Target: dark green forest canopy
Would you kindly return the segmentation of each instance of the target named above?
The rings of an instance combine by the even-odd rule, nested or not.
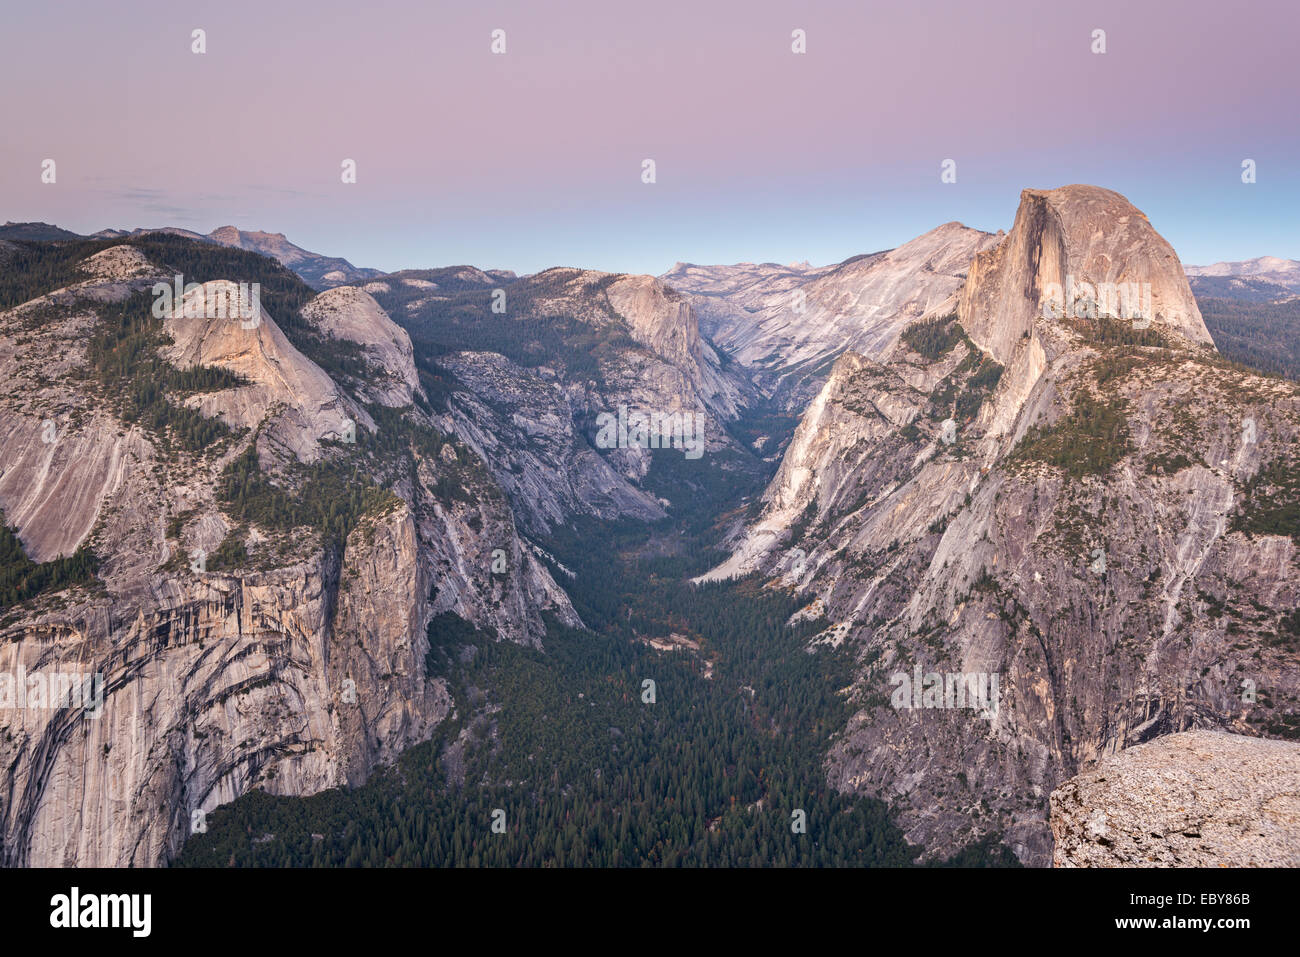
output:
[[[135,247],[152,262],[165,269],[182,275],[185,283],[224,280],[261,283],[261,303],[279,322],[305,305],[316,294],[299,277],[274,259],[245,250],[163,233],[154,233],[131,238],[58,242],[13,242],[15,250],[0,274],[0,307],[5,309],[86,279],[78,264],[86,258],[113,247],[123,245]]]
[[[1197,301],[1207,327],[1220,353],[1226,358],[1264,372],[1300,381],[1300,297],[1270,302],[1259,302],[1198,296]]]
[[[900,337],[911,349],[923,357],[932,361],[940,358],[953,348],[957,343],[966,339],[965,332],[956,320],[956,314],[938,317],[912,323],[902,333]]]
[[[73,585],[93,581],[98,562],[92,551],[85,545],[78,548],[72,555],[40,563],[32,561],[27,555],[15,531],[8,526],[3,511],[0,511],[0,611],[48,592],[55,592]]]
[[[753,579],[694,588],[684,578],[717,557],[703,548],[659,548],[670,528],[580,521],[548,543],[548,549],[576,578],[553,566],[592,631],[575,631],[550,621],[544,651],[499,641],[450,614],[435,619],[429,630],[428,669],[449,682],[456,716],[361,788],[329,791],[309,798],[276,798],[257,790],[208,816],[209,830],[186,843],[178,866],[907,866],[922,850],[904,841],[883,802],[840,794],[828,785],[820,760],[849,715],[840,690],[852,680],[849,653],[824,646],[810,653],[807,639],[826,623],[786,624],[796,600]],[[949,861],[960,866],[1011,865],[1015,859],[993,836]],[[642,637],[675,635],[698,646],[698,652],[657,652]],[[504,811],[505,833],[492,833],[493,812]],[[806,814],[807,833],[794,833],[793,814]],[[655,681],[655,703],[643,701],[646,679]]]

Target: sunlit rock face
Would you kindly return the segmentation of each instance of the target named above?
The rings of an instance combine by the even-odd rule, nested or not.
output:
[[[1053,865],[1059,867],[1300,867],[1300,744],[1217,732],[1197,731],[1164,736],[1106,758],[1098,766],[1063,783],[1051,794],[1051,825],[1055,841]]]
[[[361,346],[368,373],[354,384],[367,399],[391,407],[410,406],[421,391],[409,334],[394,322],[372,297],[360,287],[342,286],[321,293],[303,308],[303,317],[328,338]]]
[[[751,370],[757,381],[792,411],[804,408],[825,380],[835,359],[847,349],[875,359],[891,347],[907,323],[929,313],[950,312],[956,307],[953,298],[976,254],[996,243],[1000,237],[954,223],[945,224],[892,250],[855,257],[835,266],[815,268],[804,265],[742,264],[735,266],[699,266],[679,263],[661,279],[687,294],[713,342]]]
[[[1053,851],[1047,799],[1053,788],[1108,754],[1182,729],[1217,728],[1244,734],[1283,734],[1300,695],[1293,612],[1300,594],[1297,531],[1273,521],[1299,459],[1300,387],[1229,367],[1213,349],[1176,257],[1143,216],[1116,194],[1089,186],[1024,192],[1013,230],[995,247],[979,253],[954,301],[955,319],[931,325],[932,340],[904,334],[878,358],[846,352],[805,412],[756,519],[736,535],[729,558],[705,578],[760,572],[806,595],[808,615],[826,614],[832,625],[818,641],[850,645],[858,659],[858,680],[848,694],[858,711],[829,753],[826,772],[837,788],[887,798],[910,837],[936,857],[993,834],[1028,864],[1048,865]],[[1043,315],[1041,294],[1068,275],[1090,282],[1150,282],[1154,313],[1125,320]],[[926,686],[949,675],[998,680],[997,709],[944,706],[944,696],[895,699],[903,677]]]
[[[974,341],[1004,364],[1011,360],[1020,338],[1031,332],[1035,318],[1045,315],[1044,304],[1059,294],[1058,313],[1085,315],[1088,297],[1096,301],[1096,312],[1107,308],[1099,291],[1106,285],[1128,288],[1136,283],[1141,303],[1149,298],[1153,327],[1199,344],[1212,343],[1175,251],[1153,228],[1145,215],[1117,193],[1094,186],[1074,185],[1051,190],[1024,189],[1012,231],[1002,243],[976,256],[959,301],[958,316]]]
[[[529,542],[520,536],[508,499],[467,444],[448,441],[435,456],[412,444],[404,474],[382,473],[392,493],[335,543],[307,527],[287,531],[234,521],[219,494],[224,468],[254,442],[274,482],[288,482],[296,470],[341,454],[347,428],[378,430],[364,409],[367,402],[400,401],[414,425],[433,425],[425,413],[409,406],[417,391],[408,338],[362,292],[339,290],[309,312],[327,335],[361,345],[368,376],[360,383],[336,381],[292,344],[268,311],[252,321],[177,307],[164,316],[161,356],[176,368],[218,367],[240,376],[243,383],[186,399],[205,417],[220,418],[236,430],[228,443],[192,452],[164,443],[156,431],[120,416],[121,403],[88,371],[86,345],[99,325],[98,309],[167,276],[132,247],[113,247],[83,263],[85,280],[0,314],[0,367],[8,387],[0,398],[0,506],[33,562],[53,561],[89,544],[100,560],[95,579],[0,612],[0,735],[2,860],[6,865],[154,866],[168,861],[207,812],[257,786],[273,794],[298,795],[363,782],[374,769],[428,736],[453,708],[444,681],[426,674],[427,627],[433,616],[449,611],[503,639],[539,645],[545,632],[542,610],[575,627],[581,622]],[[55,706],[26,692],[16,701],[12,681],[17,676],[92,676],[88,697]],[[215,567],[203,561],[233,536],[251,556],[236,567]],[[234,281],[213,281],[190,297],[236,290]]]

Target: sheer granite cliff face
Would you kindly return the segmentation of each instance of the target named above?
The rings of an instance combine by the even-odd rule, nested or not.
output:
[[[251,429],[191,454],[163,444],[155,432],[121,417],[115,400],[87,373],[86,343],[97,327],[97,308],[150,284],[137,259],[121,252],[89,264],[91,279],[0,315],[0,362],[8,388],[0,403],[0,505],[33,561],[49,561],[89,543],[101,560],[96,579],[0,612],[0,675],[101,675],[102,699],[57,707],[0,696],[0,859],[7,865],[153,866],[165,862],[209,810],[255,787],[293,796],[357,782],[429,733],[452,709],[443,681],[426,676],[427,626],[434,615],[450,611],[506,639],[537,644],[544,633],[543,609],[574,626],[579,622],[566,597],[518,531],[506,497],[468,447],[452,440],[432,455],[411,437],[406,472],[383,471],[391,493],[361,514],[339,542],[302,527],[288,532],[232,519],[219,494],[223,469],[255,440],[274,481],[287,482],[298,468],[339,455],[347,417],[358,432],[382,438],[360,395],[338,383],[291,344],[267,311],[252,329],[236,320],[168,317],[163,355],[178,367],[219,366],[243,376],[245,384],[188,399],[205,414]],[[333,335],[361,343],[389,402],[409,398],[400,412],[415,430],[429,420],[416,406],[406,335],[350,292],[331,295]],[[228,539],[247,549],[249,559],[224,566],[213,558]]]
[[[736,538],[730,558],[706,578],[758,572],[796,589],[832,625],[819,640],[853,648],[860,677],[848,692],[858,711],[832,748],[826,770],[835,787],[889,799],[910,836],[938,855],[995,834],[1026,863],[1045,866],[1052,858],[1046,796],[1061,782],[1102,756],[1158,736],[1196,727],[1293,737],[1300,690],[1297,541],[1295,468],[1300,462],[1300,387],[1231,368],[1214,353],[1173,254],[1140,214],[1115,194],[1088,186],[1025,192],[1014,228],[998,247],[978,256],[952,316],[931,327],[932,338],[905,335],[880,361],[846,352],[803,418],[755,522]],[[1068,270],[1080,280],[1151,282],[1154,322],[1046,317],[1038,308],[1041,291]],[[996,708],[942,707],[943,695],[895,697],[904,674],[911,680],[920,675],[998,676]]]
[[[0,746],[8,786],[4,806],[6,865],[154,866],[176,851],[200,815],[256,786],[276,794],[296,795],[363,781],[371,769],[425,736],[451,709],[445,686],[423,676],[423,607],[415,528],[410,512],[403,509],[356,530],[343,555],[318,553],[297,564],[254,575],[190,574],[184,579],[154,579],[152,601],[89,601],[40,614],[5,629],[0,650],[0,671],[11,674],[86,672],[103,675],[102,707],[4,710],[6,725]]]
[[[1052,314],[1044,307],[1053,287],[1059,291],[1058,313],[1082,317],[1089,308],[1101,313],[1106,307],[1099,292],[1103,283],[1117,287],[1137,283],[1143,302],[1149,284],[1153,328],[1198,344],[1213,344],[1174,250],[1152,227],[1147,217],[1116,192],[1093,186],[1076,185],[1050,190],[1024,189],[1011,233],[1003,242],[976,255],[959,297],[958,317],[975,343],[1005,365],[1012,360],[1021,338],[1032,332],[1035,318]]]
[[[1106,758],[1096,767],[1063,783],[1051,796],[1051,825],[1055,841],[1053,864],[1058,867],[1300,867],[1300,744],[1214,732],[1198,731],[1165,736]]]
[[[526,316],[571,318],[612,335],[625,334],[631,340],[618,347],[593,350],[603,379],[612,393],[621,394],[629,388],[641,390],[642,398],[663,409],[672,406],[703,410],[716,417],[731,418],[754,397],[754,390],[744,377],[724,374],[718,354],[700,335],[698,318],[687,297],[654,277],[557,267],[523,279],[510,288],[516,299],[524,298],[528,305],[510,307]]]
[[[655,521],[666,514],[656,498],[636,485],[642,473],[633,460],[627,472],[616,467],[628,450],[614,450],[612,461],[595,450],[581,428],[603,410],[604,403],[582,388],[575,388],[542,370],[526,370],[497,353],[461,352],[442,358],[442,363],[467,387],[453,395],[446,417],[449,427],[484,458],[515,506],[526,529],[540,534],[576,515],[591,515],[608,521],[624,517]],[[653,396],[623,396],[635,408],[654,408],[640,403],[655,401]]]

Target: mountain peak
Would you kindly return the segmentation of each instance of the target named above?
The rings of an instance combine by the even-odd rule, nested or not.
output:
[[[257,230],[243,230],[232,225],[227,225],[218,228],[209,233],[209,238],[219,241],[236,241],[242,237],[252,240],[272,240],[287,241],[284,232],[269,232]]]
[[[317,289],[326,288],[362,279],[374,278],[380,274],[377,270],[357,268],[344,258],[323,256],[300,247],[288,240],[283,232],[244,231],[231,224],[215,229],[204,238],[210,241],[251,251],[273,258],[296,273]]]
[[[1021,337],[1032,332],[1035,318],[1044,315],[1044,301],[1055,295],[1068,313],[1083,301],[1065,303],[1066,289],[1092,288],[1098,296],[1103,285],[1131,288],[1135,285],[1144,303],[1149,299],[1152,323],[1197,344],[1213,344],[1174,249],[1151,225],[1147,217],[1118,192],[1092,185],[1074,184],[1053,189],[1024,189],[1011,232],[996,246],[976,256],[960,298],[959,313],[963,326],[975,341],[1005,364],[1011,358]]]
[[[78,234],[61,228],[55,225],[43,222],[21,222],[7,221],[0,229],[0,239],[19,240],[48,241],[69,240],[83,238]]]
[[[1205,266],[1185,266],[1185,273],[1194,280],[1193,286],[1198,293],[1219,294],[1225,282],[1246,280],[1258,284],[1274,284],[1278,287],[1273,291],[1279,296],[1300,291],[1300,261],[1290,260],[1274,256],[1264,256],[1242,261],[1220,262]],[[1260,287],[1266,289],[1268,285]]]

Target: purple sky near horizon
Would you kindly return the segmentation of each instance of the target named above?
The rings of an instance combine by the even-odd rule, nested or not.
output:
[[[1293,0],[1059,3],[1001,0],[979,3],[682,2],[272,3],[139,1],[125,5],[83,2],[30,4],[8,10],[0,40],[0,72],[6,91],[0,157],[0,220],[46,220],[82,233],[112,227],[176,225],[205,232],[222,225],[281,232],[307,249],[387,270],[465,263],[530,272],[556,264],[659,274],[676,262],[831,261],[894,246],[951,219],[991,231],[1010,228],[1021,188],[1088,182],[1118,190],[1144,211],[1188,265],[1272,255],[1300,260],[1300,125],[1296,120],[1300,9]],[[340,183],[342,159],[357,160],[358,183]],[[190,53],[192,29],[206,29],[207,53]],[[507,31],[507,54],[489,52],[494,28]],[[45,157],[58,163],[57,184],[39,182]],[[1106,30],[1108,53],[1089,52],[1094,28]],[[641,183],[642,159],[657,161],[657,183]],[[807,54],[789,49],[795,27],[807,31]],[[957,162],[957,183],[940,183],[940,163]],[[1241,161],[1258,163],[1258,182],[1241,183]]]

